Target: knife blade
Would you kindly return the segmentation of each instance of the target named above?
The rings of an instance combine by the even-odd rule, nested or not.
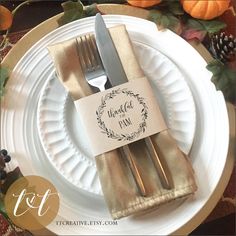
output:
[[[104,68],[111,84],[113,86],[119,85],[128,82],[128,79],[126,75],[118,54],[110,34],[102,17],[100,13],[97,13],[95,19],[95,32],[96,42],[101,59],[103,63]],[[171,189],[171,182],[170,173],[168,169],[168,166],[165,160],[158,155],[155,149],[155,147],[150,137],[145,138],[145,142],[149,151],[152,160],[159,176],[162,186],[167,189]]]
[[[96,16],[95,21],[95,32],[96,42],[101,59],[106,72],[112,85],[112,86],[116,86],[126,82],[128,82],[128,80],[124,70],[117,52],[109,32],[106,27],[105,23],[100,13],[99,15],[99,12]]]

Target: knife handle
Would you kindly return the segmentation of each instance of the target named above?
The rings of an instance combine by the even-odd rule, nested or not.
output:
[[[139,172],[138,167],[130,149],[128,145],[126,145],[121,148],[121,149],[127,159],[129,166],[130,169],[134,178],[136,184],[139,191],[142,196],[146,196],[146,192],[144,184],[141,176]]]
[[[163,188],[167,189],[171,189],[173,185],[170,171],[169,170],[166,160],[161,156],[163,155],[158,155],[158,154],[154,145],[150,137],[145,138],[145,140],[146,144],[152,160],[157,171]]]

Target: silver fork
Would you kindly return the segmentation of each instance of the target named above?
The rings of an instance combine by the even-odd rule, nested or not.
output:
[[[82,36],[77,39],[78,50],[78,54],[80,59],[81,66],[86,79],[89,84],[97,88],[101,91],[105,91],[105,85],[108,80],[103,67],[96,44],[94,35],[91,34]],[[146,192],[143,181],[138,169],[136,162],[127,144],[121,148],[121,152],[126,156],[129,166],[139,191],[142,196],[146,196]]]

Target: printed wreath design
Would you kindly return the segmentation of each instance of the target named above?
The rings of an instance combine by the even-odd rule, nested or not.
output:
[[[137,138],[140,134],[145,132],[147,125],[146,120],[148,116],[148,108],[145,102],[144,103],[144,99],[142,96],[141,98],[139,94],[136,94],[131,91],[126,89],[127,88],[122,89],[118,88],[119,89],[113,90],[109,93],[108,93],[103,97],[101,99],[101,104],[98,108],[96,112],[97,119],[98,123],[98,126],[102,129],[102,133],[105,133],[109,139],[110,138],[115,139],[119,141],[131,141]],[[122,93],[128,95],[126,96],[134,97],[143,107],[141,111],[142,121],[139,125],[139,126],[138,130],[129,134],[118,134],[116,133],[112,130],[106,127],[105,123],[102,119],[102,116],[104,112],[104,108],[106,107],[106,102],[111,99],[112,99],[116,96]]]

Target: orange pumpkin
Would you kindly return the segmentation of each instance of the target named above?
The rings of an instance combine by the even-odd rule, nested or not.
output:
[[[127,0],[128,3],[133,6],[141,7],[143,8],[152,6],[156,5],[162,1],[163,0]]]
[[[230,0],[181,0],[182,5],[184,10],[193,17],[196,18],[206,20],[212,19],[223,14],[228,8],[230,3]]]
[[[6,30],[11,26],[13,19],[12,13],[5,7],[1,5],[0,6],[0,30]]]

